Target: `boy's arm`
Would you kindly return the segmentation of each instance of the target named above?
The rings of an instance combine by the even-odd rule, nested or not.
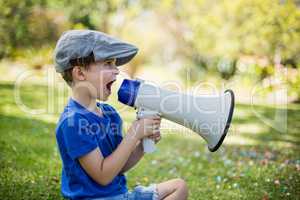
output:
[[[145,153],[144,154],[143,146],[141,141],[140,140],[136,147],[134,151],[131,154],[128,160],[124,166],[121,171],[121,173],[124,173],[129,170],[137,164],[139,160],[143,157]]]
[[[125,165],[121,171],[121,173],[124,173],[129,170],[137,164],[141,158],[145,155],[143,147],[143,144],[141,140],[140,140],[136,147],[136,148],[131,154],[128,160]],[[156,144],[160,141],[161,137],[161,135],[159,131],[158,133],[154,134],[155,135],[148,137],[154,140]]]
[[[97,148],[86,155],[83,156],[78,159],[81,165],[90,177],[94,180],[101,185],[107,185],[119,174],[121,170],[124,166],[132,153],[136,147],[138,140],[134,135],[129,133],[124,138],[113,153],[104,159],[99,148]]]
[[[136,148],[138,142],[143,138],[152,136],[154,131],[153,127],[160,126],[160,118],[156,117],[150,118],[145,118],[135,121],[126,134],[122,141],[115,150],[114,152],[104,159],[102,154],[98,147],[89,153],[83,156],[78,158],[81,165],[85,171],[93,180],[102,185],[108,185],[121,171],[124,166],[128,160],[131,154]]]

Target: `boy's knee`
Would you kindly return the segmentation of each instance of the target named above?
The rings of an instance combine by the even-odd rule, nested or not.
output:
[[[188,191],[188,187],[186,182],[184,182],[186,181],[180,178],[178,178],[174,180],[176,183],[177,188],[179,189],[187,192]]]

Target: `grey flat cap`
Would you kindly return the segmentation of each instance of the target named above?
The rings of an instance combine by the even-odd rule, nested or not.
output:
[[[56,71],[60,73],[66,70],[71,68],[70,60],[78,58],[83,58],[89,56],[92,52],[96,61],[108,59],[116,59],[116,65],[118,66],[123,65],[130,61],[138,52],[138,48],[133,45],[124,42],[110,36],[101,32],[89,30],[71,30],[63,33],[56,45],[54,53],[54,57],[55,67]]]

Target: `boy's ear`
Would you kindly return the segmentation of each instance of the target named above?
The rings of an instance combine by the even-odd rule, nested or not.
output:
[[[80,80],[78,81],[82,81],[86,80],[86,78],[85,74],[82,69],[82,68],[78,66],[74,66],[76,67],[73,67],[72,73],[73,79]]]

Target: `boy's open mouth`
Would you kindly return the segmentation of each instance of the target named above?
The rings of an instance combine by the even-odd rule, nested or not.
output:
[[[110,82],[106,84],[106,87],[109,91],[110,93],[111,91],[112,84],[117,80],[112,80],[114,81],[110,81]]]

